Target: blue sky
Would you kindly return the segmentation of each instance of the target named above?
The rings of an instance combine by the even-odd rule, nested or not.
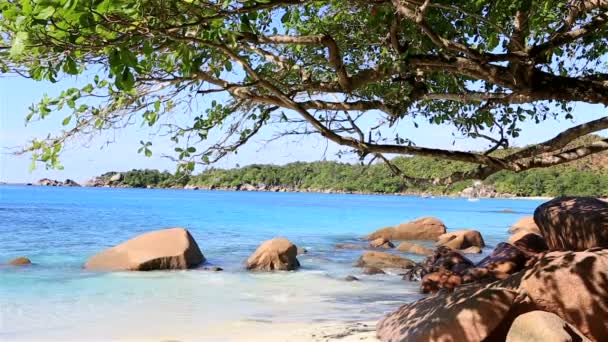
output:
[[[172,153],[174,146],[166,137],[149,137],[149,130],[133,126],[120,131],[111,132],[88,141],[78,141],[70,143],[65,149],[61,161],[65,170],[47,170],[40,164],[33,172],[29,171],[30,160],[28,155],[18,156],[12,154],[13,149],[24,145],[34,137],[43,137],[50,133],[58,133],[61,129],[61,122],[64,116],[56,113],[43,121],[31,123],[25,127],[25,116],[30,105],[40,99],[43,94],[56,95],[68,87],[82,85],[88,83],[90,77],[85,74],[75,78],[65,79],[55,84],[47,82],[39,82],[14,76],[0,77],[0,181],[17,182],[34,182],[41,178],[46,177],[63,180],[69,177],[80,182],[107,171],[121,171],[137,168],[153,168],[172,171],[176,168],[174,162],[160,155]],[[216,165],[224,168],[255,163],[284,164],[293,161],[309,161],[325,159],[337,159],[335,154],[338,148],[334,145],[318,137],[287,138],[269,143],[265,141],[274,134],[271,128],[267,128],[262,134],[240,150],[238,154],[229,156]],[[548,139],[568,127],[606,115],[606,109],[600,105],[575,104],[575,120],[548,121],[541,124],[527,123],[522,126],[523,133],[514,143],[519,146]],[[418,145],[442,148],[453,148],[467,150],[481,149],[486,147],[484,142],[453,138],[451,128],[446,126],[430,126],[423,124],[417,129],[411,125],[398,127],[404,133],[400,136],[407,136]],[[154,155],[149,158],[137,153],[140,140],[152,140]],[[356,161],[352,157],[341,160]]]

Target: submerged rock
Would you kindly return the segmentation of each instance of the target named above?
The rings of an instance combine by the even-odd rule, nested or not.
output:
[[[288,271],[299,268],[300,264],[297,258],[297,247],[287,239],[283,238],[275,238],[264,242],[263,242],[249,258],[246,263],[246,268],[249,270],[262,271],[277,271],[275,270]]]
[[[468,286],[460,288],[453,293],[443,291],[431,296],[403,306],[396,311],[385,316],[377,325],[377,336],[382,341],[400,341],[404,342],[437,341],[481,342],[496,328],[507,314],[512,305],[517,293],[511,290],[496,288],[488,288],[480,289]]]
[[[297,255],[301,255],[309,253],[308,252],[308,250],[302,247],[297,247]]]
[[[211,271],[216,272],[223,271],[223,268],[216,266],[209,266],[207,267],[203,267],[202,269],[206,271]]]
[[[352,275],[347,275],[349,276],[346,276],[344,280],[347,281],[351,282],[352,281],[358,281],[360,280],[356,277]]]
[[[534,213],[534,219],[538,226],[542,235],[545,239],[550,250],[582,251],[591,248],[599,247],[608,248],[608,203],[592,197],[563,197],[554,199],[539,206]]]
[[[434,254],[432,250],[417,244],[405,241],[401,243],[400,243],[398,247],[397,248],[398,251],[415,254],[424,255],[429,255]]]
[[[83,267],[89,270],[112,271],[138,271],[187,269],[195,267],[204,262],[205,259],[194,239],[185,228],[169,228],[145,233],[99,253],[90,258]]]
[[[401,268],[405,269],[413,267],[415,263],[408,259],[392,254],[384,252],[368,251],[363,253],[359,260],[355,263],[355,267],[366,267],[389,268]]]
[[[395,247],[393,243],[389,240],[385,238],[380,237],[369,242],[369,246],[373,248],[379,248],[390,249]]]
[[[397,225],[393,227],[386,227],[378,230],[366,236],[370,241],[378,238],[384,238],[390,240],[437,240],[438,237],[446,232],[446,227],[442,221],[436,218],[430,217],[423,217],[415,220]]]
[[[26,257],[19,257],[14,259],[13,259],[7,263],[10,265],[15,266],[20,266],[31,265],[32,263],[30,259]]]
[[[362,272],[363,274],[368,275],[385,274],[385,272],[381,269],[377,267],[366,267]]]
[[[335,248],[340,249],[365,249],[365,246],[361,245],[351,244],[337,244],[336,243]]]

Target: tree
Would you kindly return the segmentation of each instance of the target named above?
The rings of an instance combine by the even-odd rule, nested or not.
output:
[[[608,116],[573,127],[548,140],[499,157],[494,151],[508,147],[510,139],[519,136],[521,121],[543,122],[553,118],[572,118],[572,102],[608,105],[608,0],[514,0],[478,1],[380,0],[367,1],[247,0],[239,1],[165,0],[66,0],[18,1],[2,0],[0,64],[5,73],[16,73],[33,79],[54,81],[63,74],[95,73],[95,82],[80,89],[67,89],[57,98],[46,97],[33,107],[26,120],[42,119],[54,111],[69,107],[72,113],[64,119],[66,130],[45,140],[35,140],[24,152],[32,152],[35,159],[57,167],[62,144],[71,139],[137,122],[156,127],[162,118],[177,147],[175,158],[185,170],[193,170],[195,162],[212,163],[239,148],[265,127],[282,128],[278,137],[317,133],[366,160],[383,159],[391,170],[411,182],[425,181],[408,175],[387,159],[386,154],[419,155],[471,163],[472,169],[432,181],[440,185],[471,178],[483,179],[501,170],[520,171],[565,163],[608,149],[608,139],[565,149],[576,138],[608,128]],[[420,121],[454,126],[464,137],[487,140],[489,148],[482,153],[422,147],[409,140],[404,125],[416,125]],[[191,104],[212,94],[226,101],[213,101],[209,109],[195,115],[190,125],[180,125],[169,115],[191,110]],[[142,142],[141,153],[151,154],[151,142]],[[389,127],[398,127],[397,133],[389,133]]]

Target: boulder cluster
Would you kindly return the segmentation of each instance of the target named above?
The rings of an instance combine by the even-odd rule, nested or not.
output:
[[[79,184],[73,180],[69,179],[67,179],[63,182],[60,181],[47,178],[44,178],[39,180],[36,184],[36,185],[43,186],[57,186],[76,187],[80,187],[80,184]]]
[[[377,337],[383,341],[509,341],[513,342],[552,341],[608,341],[608,203],[594,198],[562,197],[543,204],[536,209],[533,217],[524,218],[511,227],[509,241],[498,244],[489,256],[474,264],[458,250],[483,245],[482,237],[468,231],[455,232],[438,238],[436,250],[422,262],[414,265],[403,277],[408,280],[420,280],[422,293],[432,293],[428,297],[405,305],[384,317],[377,325]]]

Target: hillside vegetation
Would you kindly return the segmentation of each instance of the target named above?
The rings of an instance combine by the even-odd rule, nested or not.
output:
[[[469,181],[457,183],[450,186],[423,186],[407,185],[400,177],[393,175],[386,165],[382,163],[366,166],[328,161],[294,162],[282,166],[272,165],[252,165],[231,169],[212,168],[194,176],[175,175],[166,171],[162,172],[155,170],[134,170],[122,173],[121,180],[112,185],[135,187],[180,187],[184,186],[217,189],[239,189],[246,185],[250,189],[256,189],[276,191],[327,191],[377,193],[428,193],[438,195],[454,195],[473,184]],[[544,196],[577,195],[608,196],[608,154],[604,153],[585,158],[572,163],[560,165],[544,169],[534,169],[519,173],[507,172],[500,172],[485,180],[484,184],[494,187],[498,193],[520,196]],[[392,162],[408,175],[424,178],[445,176],[455,171],[465,170],[471,165],[462,163],[423,157],[397,157]],[[110,172],[101,177],[109,177],[114,173]]]

